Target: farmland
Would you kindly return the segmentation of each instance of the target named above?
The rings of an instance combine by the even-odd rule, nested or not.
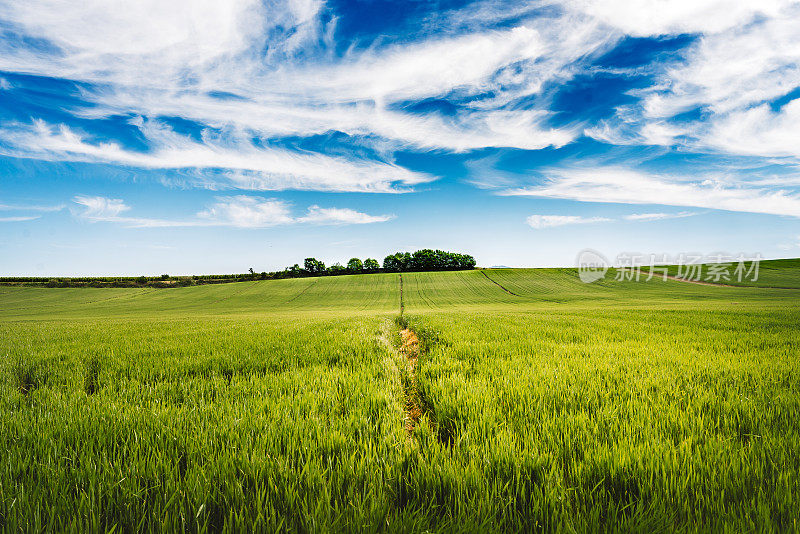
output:
[[[516,269],[364,275],[260,281],[166,289],[0,287],[0,351],[3,355],[0,406],[0,527],[4,530],[144,530],[397,531],[798,530],[800,455],[800,292],[795,265],[764,263],[767,280],[784,287],[712,287],[669,280],[580,282],[574,269]],[[411,372],[399,347],[404,326],[419,337],[420,357]],[[408,395],[415,395],[422,415],[408,432]]]

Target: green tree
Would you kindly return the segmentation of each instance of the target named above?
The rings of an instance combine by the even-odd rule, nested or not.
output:
[[[327,269],[327,272],[332,275],[337,275],[344,274],[347,272],[347,268],[341,265],[340,263],[336,262]]]
[[[364,268],[362,261],[358,258],[351,258],[347,264],[347,270],[352,273],[361,273]]]
[[[316,275],[324,274],[326,272],[326,268],[324,263],[312,257],[313,258],[306,258],[304,261],[304,268],[309,274]]]
[[[438,270],[442,268],[442,267],[439,257],[436,252],[430,249],[423,249],[417,251],[412,254],[409,268],[415,270],[423,271]]]
[[[399,252],[395,254],[387,256],[384,260],[383,266],[384,270],[391,272],[406,271],[412,268],[412,255],[407,252]]]
[[[383,269],[388,272],[395,272],[401,270],[401,264],[397,257],[399,253],[397,254],[389,255],[384,258],[383,263]]]
[[[371,258],[367,258],[369,259],[364,260],[363,266],[363,270],[370,272],[374,272],[380,270],[380,265],[377,260]]]

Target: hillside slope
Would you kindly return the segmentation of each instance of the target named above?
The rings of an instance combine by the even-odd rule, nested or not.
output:
[[[261,315],[279,313],[397,313],[400,307],[402,278],[405,310],[415,312],[468,308],[493,309],[542,307],[563,305],[587,307],[622,306],[669,306],[698,301],[719,302],[724,305],[744,299],[750,302],[790,302],[796,300],[800,291],[791,289],[711,287],[668,280],[616,281],[612,270],[604,280],[589,284],[582,284],[575,269],[492,269],[486,270],[447,272],[394,273],[245,282],[166,289],[64,288],[0,287],[0,319],[28,319],[150,316],[171,317]],[[794,275],[793,265],[789,271],[763,266],[767,279],[789,283]]]

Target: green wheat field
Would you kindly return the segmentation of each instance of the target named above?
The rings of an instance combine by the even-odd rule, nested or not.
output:
[[[800,520],[800,261],[764,262],[759,287],[713,287],[670,280],[615,282],[612,273],[603,281],[583,285],[573,269],[499,269],[433,273],[377,274],[249,282],[167,289],[121,289],[0,287],[0,529],[4,531],[145,532],[184,531],[270,532],[683,531],[799,531]],[[399,331],[407,326],[418,336],[420,353],[414,369],[409,368]],[[409,433],[407,407],[412,394],[422,413]]]

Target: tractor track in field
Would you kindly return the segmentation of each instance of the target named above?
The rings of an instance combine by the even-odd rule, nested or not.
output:
[[[521,296],[511,291],[495,280],[488,276],[484,270],[479,271],[482,273],[484,277],[499,287],[504,291],[509,294],[517,297],[521,297]]]
[[[233,291],[227,295],[213,301],[209,305],[217,304],[228,300],[243,293],[256,285],[259,281],[252,281],[252,282],[244,286],[237,290]],[[208,306],[204,304],[199,307]],[[244,284],[246,282],[240,282]]]
[[[293,297],[285,302],[287,304],[295,300],[301,296],[313,286],[318,282],[319,278],[315,278],[312,282],[297,294]]]
[[[125,294],[88,301],[78,303],[78,306],[87,306],[119,299],[131,297],[131,295]],[[53,304],[46,304],[36,305],[36,308],[51,308],[63,306],[61,303],[55,303]],[[134,288],[139,289],[144,293],[148,293],[157,291],[157,288]],[[129,289],[127,288],[107,288],[110,289]],[[138,297],[140,295],[134,295],[134,297]],[[78,289],[87,289],[85,288],[75,288]]]

